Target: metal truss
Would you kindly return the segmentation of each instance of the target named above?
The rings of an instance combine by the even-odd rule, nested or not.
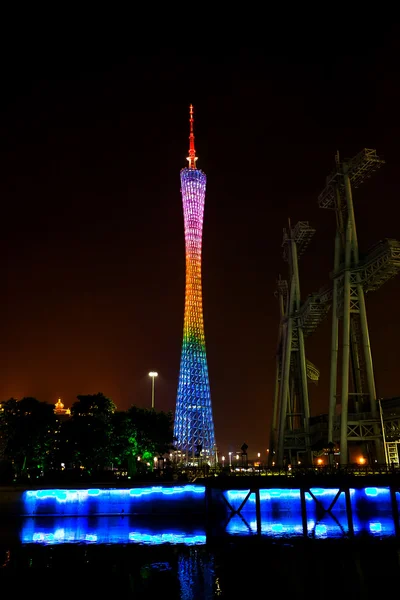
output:
[[[380,410],[384,431],[384,438],[387,462],[393,467],[399,465],[400,426],[400,425],[400,397],[396,397],[394,398],[379,400]]]
[[[288,464],[291,464],[297,457],[297,452],[305,452],[307,449],[307,442],[306,435],[304,431],[292,431],[288,429],[285,431],[285,435],[284,448],[285,452],[291,452],[291,456],[287,457]],[[294,462],[297,463],[297,460]]]
[[[305,428],[294,426],[305,414],[292,406],[291,395],[293,389],[304,389],[304,378],[299,377],[299,356],[304,350],[304,340],[316,330],[332,307],[332,331],[330,392],[327,441],[341,441],[341,465],[347,464],[347,442],[374,442],[376,454],[381,461],[382,439],[382,430],[377,414],[375,385],[365,304],[365,294],[378,289],[387,281],[400,272],[400,242],[392,239],[381,240],[361,259],[359,255],[351,188],[357,188],[385,163],[373,149],[364,149],[352,158],[341,161],[338,153],[335,158],[335,169],[327,179],[325,188],[318,198],[319,207],[336,211],[337,235],[335,245],[335,266],[328,285],[307,297],[302,304],[300,298],[297,259],[303,254],[315,232],[306,221],[299,221],[295,227],[284,231],[282,246],[284,260],[289,263],[289,280],[279,280],[277,292],[281,308],[281,319],[277,353],[277,370],[273,417],[272,446],[278,448],[284,437],[284,448],[291,453],[297,445],[299,450],[310,447],[312,441]],[[341,393],[337,393],[338,330],[340,319],[343,323],[344,338],[349,341],[342,345],[346,350],[342,358]],[[306,361],[306,378],[317,381],[319,377],[318,369],[314,373]],[[342,417],[335,417],[336,403],[342,403]],[[282,462],[285,451],[282,447],[277,454],[278,466]],[[283,433],[282,417],[287,419]],[[369,416],[363,419],[366,410]],[[291,356],[285,360],[288,351]],[[352,413],[356,415],[349,420]]]
[[[379,427],[379,420],[373,418],[371,414],[365,413],[361,413],[357,415],[349,415],[347,425],[347,440],[355,442],[364,442],[373,441],[377,439],[381,440],[381,435]],[[320,423],[315,423],[310,430],[310,432],[314,440],[323,439],[327,439],[327,422],[322,422]],[[331,441],[338,443],[340,443],[340,416],[335,416],[333,423],[333,431]]]
[[[307,337],[312,334],[326,317],[330,309],[331,305],[329,295],[325,290],[321,293],[317,293],[309,295],[300,309],[299,314],[299,318],[304,332],[304,336]]]
[[[319,369],[305,358],[304,337],[310,333],[309,321],[303,319],[303,309],[301,301],[298,265],[299,256],[303,254],[316,231],[305,221],[300,221],[294,226],[283,230],[283,258],[288,263],[289,280],[278,279],[276,296],[278,297],[280,309],[280,319],[276,361],[276,381],[270,444],[271,445],[270,460],[276,459],[278,465],[298,459],[297,453],[301,452],[306,461],[311,462],[311,452],[308,428],[309,417],[308,380],[317,383],[319,378]]]
[[[400,443],[400,418],[390,418],[384,420],[385,437],[388,442],[393,442]]]
[[[290,246],[288,241],[291,239],[296,243],[297,253],[297,257],[300,258],[305,251],[315,233],[315,229],[314,229],[309,225],[308,221],[299,221],[295,226],[289,233],[286,229],[284,229],[282,246],[284,249],[283,253],[283,257],[286,262],[289,262],[290,258],[290,253],[288,250]]]
[[[400,270],[400,242],[393,239],[387,239],[381,241],[369,251],[366,258],[361,264],[363,286],[365,291],[374,291],[378,289],[390,279],[398,274]]]
[[[358,188],[364,181],[365,179],[370,177],[372,173],[381,167],[385,161],[377,156],[375,149],[364,149],[351,159],[347,160],[342,164],[337,153],[336,158],[336,168],[327,179],[325,188],[318,197],[318,203],[320,208],[338,210],[338,199],[337,192],[339,192],[339,197],[344,200],[345,198],[345,189],[343,177],[343,164],[345,164],[351,184],[354,188]]]
[[[319,196],[318,201],[320,207],[335,210],[337,227],[335,247],[335,265],[331,278],[332,327],[331,372],[328,435],[328,442],[337,437],[337,420],[335,413],[337,400],[341,403],[340,429],[341,465],[346,464],[348,459],[347,442],[362,441],[374,441],[376,457],[382,461],[382,429],[377,414],[377,403],[371,351],[365,304],[365,293],[379,289],[386,282],[400,271],[400,244],[397,240],[386,239],[379,242],[361,259],[359,255],[352,194],[352,188],[356,188],[385,163],[372,149],[365,149],[351,159],[341,162],[337,153],[335,161],[335,169],[327,179],[325,188]],[[341,394],[337,393],[338,331],[340,319],[343,327],[342,353]],[[370,412],[370,419],[363,419],[360,412]],[[354,418],[350,418],[351,411],[357,413]]]
[[[396,442],[386,442],[386,446],[387,458],[389,464],[391,465],[398,466],[399,464],[399,444]]]
[[[362,420],[348,421],[347,426],[347,439],[350,441],[366,441],[370,440],[381,439],[381,433],[378,428],[378,420],[371,419],[369,420]]]

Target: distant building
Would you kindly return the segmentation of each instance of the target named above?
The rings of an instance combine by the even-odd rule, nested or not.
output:
[[[62,403],[60,398],[59,398],[55,406],[54,412],[58,419],[59,420],[61,421],[71,416],[71,412],[69,408],[64,408],[64,404]]]

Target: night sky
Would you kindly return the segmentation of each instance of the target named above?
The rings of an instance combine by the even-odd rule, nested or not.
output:
[[[400,96],[398,28],[386,26],[367,40],[343,38],[338,46],[318,42],[316,52],[309,46],[245,48],[192,54],[185,49],[155,48],[148,52],[104,43],[47,46],[17,39],[8,60],[3,53],[0,125],[1,271],[0,324],[0,401],[29,395],[53,403],[60,397],[69,407],[79,394],[103,392],[123,410],[132,405],[151,407],[150,370],[158,370],[154,401],[159,410],[175,409],[183,326],[185,279],[184,233],[179,174],[188,161],[188,105],[194,103],[197,165],[208,175],[203,238],[203,297],[207,354],[217,443],[222,455],[247,443],[250,454],[267,451],[273,395],[279,312],[274,294],[277,276],[287,277],[286,264],[282,258],[282,231],[290,217],[292,224],[306,219],[317,231],[299,265],[303,298],[326,284],[333,265],[335,213],[318,208],[317,199],[333,166],[337,149],[342,157],[351,157],[365,147],[375,148],[387,164],[353,194],[361,254],[384,237],[400,238]],[[400,276],[366,298],[378,396],[399,396],[400,283]],[[330,314],[322,326],[306,343],[306,355],[322,371],[318,387],[310,386],[312,414],[327,412],[329,372]]]

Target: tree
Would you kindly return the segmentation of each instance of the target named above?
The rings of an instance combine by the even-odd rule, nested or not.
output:
[[[131,476],[136,474],[139,457],[141,459],[140,464],[148,462],[152,465],[154,456],[163,454],[171,450],[173,438],[173,422],[172,413],[158,412],[132,406],[128,411],[115,413],[113,420],[112,449],[113,463],[119,466],[125,466]]]
[[[51,452],[56,426],[56,417],[54,413],[54,405],[39,401],[31,397],[25,397],[19,401],[12,398],[4,403],[3,402],[0,420],[0,426],[1,434],[4,439],[4,455],[13,460],[17,475],[24,473],[47,469],[51,460]]]
[[[111,449],[112,463],[116,466],[128,470],[130,475],[135,475],[136,471],[136,464],[140,451],[137,440],[137,435],[135,427],[129,414],[127,411],[118,411],[113,415],[112,428]]]
[[[116,408],[115,404],[101,393],[90,395],[77,395],[78,400],[71,408],[71,420],[62,424],[61,433],[60,449],[64,460],[60,461],[68,464],[72,462],[77,466],[82,466],[90,473],[98,469],[102,469],[110,463],[111,457],[110,453],[111,447],[112,418]]]
[[[98,392],[97,394],[85,395],[78,395],[77,397],[78,401],[73,404],[71,408],[71,412],[72,416],[79,416],[94,417],[104,421],[105,422],[110,422],[113,414],[116,410],[116,406],[112,400],[106,397],[102,393]]]

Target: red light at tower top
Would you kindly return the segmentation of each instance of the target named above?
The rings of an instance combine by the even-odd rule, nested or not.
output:
[[[194,128],[193,105],[191,104],[189,108],[190,118],[190,128],[189,143],[190,141],[189,148],[189,155],[187,159],[189,163],[188,169],[196,169],[196,165],[197,157],[195,156],[196,152],[195,150],[194,135]]]

